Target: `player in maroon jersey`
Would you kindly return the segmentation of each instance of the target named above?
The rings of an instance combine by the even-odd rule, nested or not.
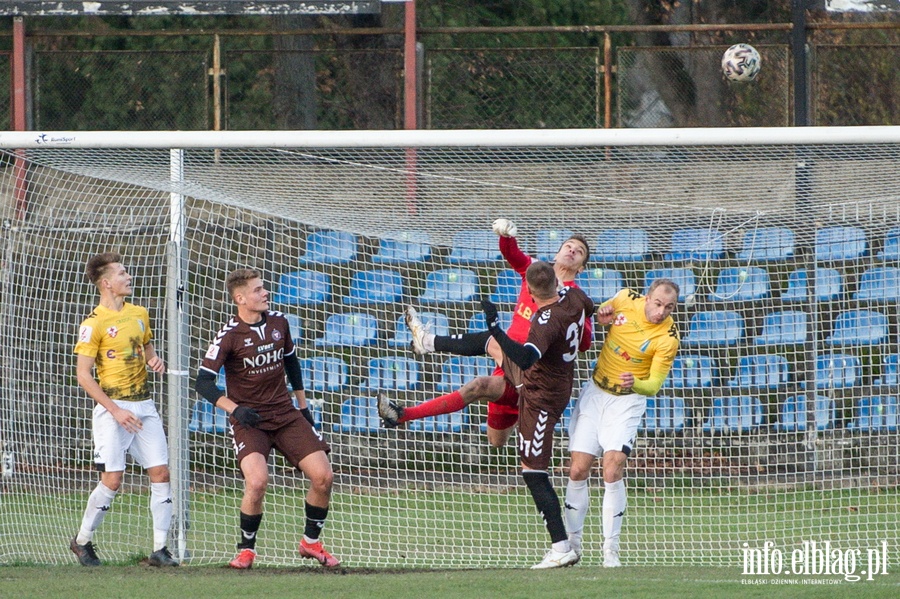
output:
[[[458,390],[414,406],[401,407],[382,394],[378,399],[378,410],[385,426],[392,428],[403,422],[457,411],[473,402],[488,401],[487,433],[489,442],[495,447],[503,447],[518,419],[519,392],[504,381],[499,347],[487,332],[448,336],[438,336],[428,333],[413,308],[407,310],[407,322],[412,334],[414,351],[419,354],[435,351],[445,351],[461,355],[482,355],[487,353],[499,362],[492,376],[477,377]],[[536,305],[528,291],[525,277],[526,269],[536,260],[521,251],[516,240],[517,226],[507,219],[497,219],[493,224],[493,230],[499,237],[499,249],[509,265],[522,276],[522,285],[507,335],[516,342],[524,342],[527,338]],[[574,278],[583,271],[589,257],[589,248],[585,238],[577,234],[569,237],[561,245],[553,261],[553,267],[560,282],[567,286],[575,286]],[[589,320],[579,347],[582,352],[589,347],[593,338],[592,326]]]
[[[536,261],[527,268],[526,280],[529,291],[536,303],[536,311],[525,343],[521,344],[511,339],[501,328],[495,305],[488,301],[481,301],[491,336],[498,342],[503,354],[504,375],[509,383],[519,389],[521,406],[518,418],[518,448],[523,476],[551,537],[552,547],[533,569],[557,568],[574,564],[580,559],[569,543],[558,496],[550,481],[548,470],[553,450],[553,431],[571,397],[575,374],[575,366],[584,327],[591,318],[594,310],[593,301],[578,287],[564,287],[558,291],[555,271],[547,262]]]
[[[268,483],[268,458],[273,447],[311,480],[305,504],[306,525],[298,550],[302,557],[315,559],[328,568],[337,566],[340,562],[324,549],[319,537],[327,516],[334,475],[328,457],[329,447],[315,427],[306,400],[301,371],[287,321],[283,313],[268,310],[268,293],[258,271],[240,268],[227,276],[226,287],[237,307],[237,315],[219,330],[203,358],[195,386],[198,393],[219,408],[229,413],[236,457],[246,483],[240,510],[241,539],[238,545],[239,554],[229,563],[233,568],[246,569],[251,567],[256,556],[255,543],[262,516],[263,501]],[[227,395],[215,386],[217,374],[224,366]],[[285,381],[286,374],[299,407],[294,406]]]

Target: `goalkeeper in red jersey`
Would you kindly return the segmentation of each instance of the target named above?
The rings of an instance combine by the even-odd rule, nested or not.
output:
[[[383,395],[378,397],[378,411],[385,427],[392,428],[403,422],[458,411],[473,402],[488,401],[487,435],[489,441],[495,448],[505,445],[518,418],[519,393],[503,377],[502,353],[497,342],[486,332],[447,336],[436,336],[428,332],[413,308],[407,310],[407,322],[412,334],[414,351],[419,354],[440,351],[471,356],[489,354],[497,361],[497,366],[492,376],[477,377],[458,390],[414,406],[401,407]],[[512,322],[507,332],[510,339],[522,344],[527,339],[536,305],[527,288],[525,273],[535,259],[522,252],[516,240],[517,226],[508,219],[496,219],[491,227],[499,237],[499,248],[506,261],[522,278],[522,284],[513,315]],[[553,268],[559,282],[566,286],[576,286],[574,282],[576,275],[583,271],[589,258],[589,245],[583,236],[575,234],[564,241],[554,257]],[[592,327],[589,319],[579,344],[579,352],[589,348],[593,337]]]

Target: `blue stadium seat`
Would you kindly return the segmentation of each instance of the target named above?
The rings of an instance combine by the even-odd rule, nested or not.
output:
[[[295,344],[300,343],[303,339],[303,331],[304,331],[301,318],[294,314],[284,314],[285,318],[287,319],[292,339]]]
[[[476,230],[463,230],[456,233],[453,238],[450,253],[446,259],[450,264],[480,264],[491,263],[502,259],[496,235],[492,231]]]
[[[856,356],[839,353],[827,353],[818,356],[816,362],[815,384],[817,389],[840,389],[852,387],[861,384],[862,367],[860,359]]]
[[[816,268],[816,295],[819,302],[839,300],[843,292],[843,281],[840,272],[835,268]],[[781,296],[782,301],[789,302],[796,301],[803,302],[808,301],[809,297],[807,279],[808,281],[808,272],[804,268],[789,273],[787,290]]]
[[[641,427],[645,432],[653,434],[671,434],[680,432],[684,429],[686,421],[686,412],[683,398],[661,397],[648,397],[646,409]]]
[[[771,297],[771,289],[768,272],[763,268],[752,266],[738,268],[723,268],[719,273],[715,290],[709,296],[709,301],[752,301]]]
[[[862,310],[852,311],[841,312],[835,320],[832,334],[825,339],[826,345],[835,346],[866,345],[878,345],[888,340],[888,318],[879,311]]]
[[[645,278],[644,293],[647,293],[651,284],[657,279],[662,278],[667,278],[679,285],[680,292],[678,300],[683,303],[688,296],[693,296],[696,292],[696,278],[692,269],[688,268],[664,268],[646,271]]]
[[[723,239],[718,230],[706,228],[687,228],[674,231],[671,240],[670,251],[665,254],[665,259],[671,261],[704,261],[712,259],[719,259],[725,256]]]
[[[481,376],[490,376],[495,368],[495,363],[491,358],[484,356],[454,356],[447,359],[441,366],[440,378],[436,385],[436,391],[443,394],[456,390],[474,378]]]
[[[860,227],[834,226],[821,228],[816,231],[816,246],[815,250],[816,260],[820,262],[844,261],[855,260],[867,254],[867,241],[865,232]]]
[[[896,432],[898,427],[898,401],[896,396],[873,396],[860,398],[857,403],[853,420],[846,426],[849,430],[866,433]]]
[[[718,372],[714,359],[709,356],[698,354],[678,354],[675,358],[669,375],[664,383],[663,388],[681,389],[690,388],[708,388],[713,386],[718,379]]]
[[[351,279],[348,295],[343,298],[343,303],[349,305],[360,305],[399,302],[403,300],[404,292],[404,283],[402,275],[397,271],[389,269],[378,269],[367,271],[358,271],[354,273]]]
[[[467,324],[467,333],[476,333],[483,332],[487,330],[484,314],[481,312],[477,312],[470,317]],[[511,311],[501,311],[497,313],[503,330],[508,330],[511,324],[514,313]]]
[[[429,433],[459,433],[468,421],[468,410],[465,408],[460,411],[409,421],[407,426],[409,431]]]
[[[385,233],[380,240],[378,250],[372,257],[372,261],[377,264],[396,265],[427,261],[431,255],[431,245],[428,233],[420,231],[394,231]]]
[[[682,345],[690,347],[734,346],[744,336],[744,320],[736,311],[721,310],[697,312],[692,316],[686,336],[682,338]]]
[[[432,334],[442,336],[446,336],[450,334],[450,327],[447,315],[437,312],[418,312],[419,318]],[[412,337],[405,321],[405,315],[401,315],[396,323],[395,328],[394,336],[387,340],[387,344],[392,347],[408,347],[412,341]]]
[[[703,424],[703,431],[714,434],[743,433],[751,431],[763,424],[763,410],[760,400],[754,396],[729,396],[713,398],[710,416]]]
[[[883,357],[882,361],[881,376],[877,377],[873,382],[874,385],[900,385],[900,368],[898,368],[898,362],[900,362],[900,355],[896,354],[888,354]]]
[[[596,245],[592,250],[591,259],[600,262],[627,262],[642,261],[648,259],[650,255],[650,248],[649,237],[646,231],[641,229],[632,228],[628,229],[612,229],[600,231],[596,240]]]
[[[784,261],[794,256],[795,246],[795,237],[792,230],[782,227],[764,227],[746,232],[743,238],[743,246],[741,251],[737,254],[737,258],[741,260],[760,262],[769,262]]]
[[[807,430],[807,397],[804,395],[788,396],[782,403],[776,428],[783,432],[803,432]],[[822,431],[834,428],[836,413],[834,400],[824,396],[816,395],[815,402],[815,422],[817,431]]]
[[[191,432],[212,433],[224,433],[228,428],[228,417],[225,411],[214,406],[207,400],[201,398],[195,402],[191,414],[191,419],[189,423],[189,429]]]
[[[308,270],[298,270],[282,274],[278,283],[277,291],[274,295],[273,300],[276,304],[293,305],[310,305],[329,301],[331,297],[331,283],[330,276],[326,273],[317,272]]]
[[[356,235],[348,232],[332,230],[321,230],[309,234],[306,241],[305,254],[299,258],[300,264],[345,264],[353,261],[356,257],[358,249],[358,239]]]
[[[789,368],[787,360],[784,356],[769,354],[740,356],[736,375],[728,383],[728,387],[739,388],[754,388],[774,390],[784,386],[789,382]]]
[[[512,269],[504,269],[498,273],[490,298],[491,301],[498,304],[505,303],[515,304],[522,289],[523,278],[519,273]]]
[[[619,271],[611,269],[595,268],[589,268],[578,274],[575,279],[576,284],[598,305],[604,301],[611,298],[621,289],[625,286],[623,275]]]
[[[573,232],[566,229],[542,229],[537,232],[536,237],[536,250],[535,254],[539,260],[552,261],[558,252],[563,242],[571,237]]]
[[[879,251],[878,256],[881,260],[888,261],[900,261],[900,227],[894,227],[887,232],[885,236],[883,249]]]
[[[305,390],[319,392],[336,392],[341,390],[349,383],[349,366],[342,358],[329,356],[313,356],[299,359]]]
[[[370,391],[387,390],[414,390],[419,388],[421,384],[420,365],[418,361],[410,357],[392,356],[384,356],[370,359],[367,365],[367,374],[361,383],[361,387]]]
[[[378,336],[378,320],[373,316],[361,313],[347,313],[345,314],[335,314],[328,317],[325,322],[324,337],[314,340],[317,346],[339,345],[344,346],[367,346],[376,344]]]
[[[469,301],[474,300],[479,294],[478,274],[470,270],[449,268],[432,271],[426,276],[425,289],[417,300],[422,303],[435,303]]]
[[[340,433],[357,434],[368,434],[380,432],[380,419],[374,399],[365,397],[353,397],[342,402],[340,412],[339,422],[333,424],[333,430]]]
[[[809,321],[807,312],[796,310],[782,310],[768,313],[764,318],[761,334],[754,339],[754,343],[761,346],[782,345],[800,345],[807,341],[809,334]]]
[[[853,295],[854,299],[863,302],[895,302],[900,301],[900,268],[892,267],[874,267],[865,271],[860,278],[857,292]]]

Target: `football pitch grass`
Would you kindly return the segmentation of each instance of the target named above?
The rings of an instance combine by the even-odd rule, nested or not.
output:
[[[143,565],[84,568],[77,566],[42,567],[28,566],[0,566],[0,598],[146,599],[164,597],[235,599],[293,597],[422,599],[427,598],[499,598],[508,599],[541,597],[592,598],[620,597],[658,599],[696,597],[756,598],[760,597],[821,598],[863,597],[894,598],[900,596],[900,577],[890,574],[872,581],[844,582],[832,577],[812,577],[790,584],[776,577],[746,577],[736,568],[706,567],[626,567],[615,569],[579,565],[557,570],[497,569],[421,571],[339,568],[335,571],[305,568],[255,568],[249,571],[235,571],[222,567],[187,567],[159,570]]]

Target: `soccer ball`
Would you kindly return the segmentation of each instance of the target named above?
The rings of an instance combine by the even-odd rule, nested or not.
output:
[[[753,46],[744,43],[740,43],[732,46],[725,51],[722,58],[722,67],[723,73],[728,80],[739,82],[745,82],[754,80],[760,71],[761,63],[761,58],[759,53]]]

